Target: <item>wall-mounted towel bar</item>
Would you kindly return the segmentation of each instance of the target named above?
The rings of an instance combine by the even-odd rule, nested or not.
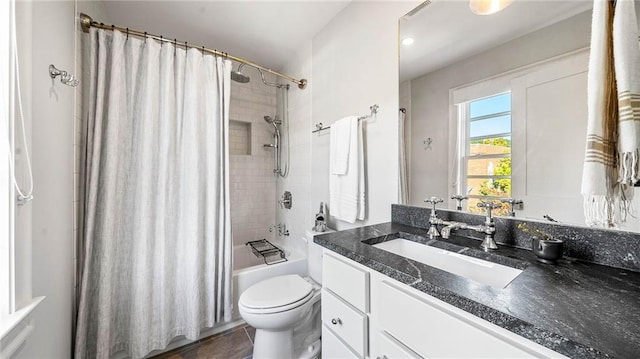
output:
[[[370,106],[370,114],[361,116],[358,117],[358,121],[373,117],[378,111],[379,106],[377,104],[373,104],[375,105]],[[316,125],[315,123],[316,130],[312,131],[312,133],[314,133],[329,129],[332,126],[328,126],[324,127],[322,123],[317,123]]]

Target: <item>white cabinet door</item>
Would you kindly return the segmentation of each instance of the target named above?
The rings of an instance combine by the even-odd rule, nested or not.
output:
[[[356,352],[363,357],[367,355],[368,340],[367,316],[357,310],[324,288],[323,287],[321,300],[322,306],[322,313],[321,315],[323,324],[330,329]]]
[[[436,300],[429,300],[413,294],[383,280],[378,292],[380,303],[388,303],[374,309],[381,327],[403,343],[415,350],[419,355],[429,358],[530,358],[543,357],[532,351],[522,347],[462,316],[443,305],[439,305]]]
[[[341,341],[333,332],[324,325],[322,327],[322,358],[327,359],[356,359],[361,357],[356,354],[343,343]]]
[[[369,273],[348,263],[348,259],[343,259],[334,254],[325,252],[323,259],[323,286],[329,289],[362,312],[365,313],[369,311]]]
[[[376,336],[376,352],[371,354],[371,358],[380,359],[421,359],[423,358],[399,341],[391,336],[385,331],[380,331]]]

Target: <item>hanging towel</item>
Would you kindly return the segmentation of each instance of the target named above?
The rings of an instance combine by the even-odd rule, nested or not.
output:
[[[362,124],[358,121],[357,117],[354,116],[349,118],[351,130],[356,136],[350,136],[349,147],[349,155],[347,165],[346,173],[343,175],[334,174],[334,162],[330,160],[329,197],[330,213],[337,219],[352,223],[357,220],[364,220],[365,216],[365,197],[364,158],[362,128]],[[332,141],[330,150],[333,152],[333,148],[336,143]],[[334,125],[332,125],[332,132],[334,129]]]
[[[626,102],[618,96],[616,88],[616,79],[622,87],[635,87],[630,79],[621,81],[618,77],[624,77],[624,70],[619,74],[615,74],[618,66],[627,67],[616,63],[623,60],[614,58],[614,45],[625,40],[614,39],[614,35],[620,37],[622,33],[621,29],[614,31],[614,22],[619,22],[626,27],[624,19],[614,20],[614,4],[610,1],[594,0],[588,80],[588,110],[587,139],[581,191],[584,198],[584,212],[587,225],[614,227],[625,221],[629,211],[632,189],[621,181],[624,173],[618,156],[621,137],[629,137],[621,133],[618,105]],[[626,56],[628,52],[620,48],[620,57]],[[622,9],[617,15],[624,16]],[[637,42],[634,51],[639,51]],[[618,6],[625,1],[618,0]]]
[[[640,48],[638,44],[638,31],[636,14],[633,0],[618,0],[616,3],[613,24],[613,48],[618,100],[619,141],[618,145],[619,167],[619,182],[631,186],[640,179],[639,172],[640,134]]]
[[[350,149],[350,143],[357,140],[356,125],[357,127],[357,116],[355,124],[353,120],[354,116],[350,116],[339,120],[331,125],[330,144],[330,160],[333,167],[332,173],[336,175],[345,175],[347,172]]]

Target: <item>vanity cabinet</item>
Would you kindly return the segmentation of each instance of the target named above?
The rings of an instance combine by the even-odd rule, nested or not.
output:
[[[323,264],[322,318],[323,324],[323,357],[328,359],[350,357],[369,357],[373,359],[448,357],[455,358],[566,358],[560,354],[435,298],[325,249]],[[327,275],[332,278],[327,281]],[[351,355],[337,355],[347,353]]]
[[[336,356],[336,358],[348,357],[363,358],[368,355],[368,336],[369,286],[370,274],[368,270],[345,258],[325,251],[323,258],[323,284],[321,301],[322,305],[323,358],[333,358],[333,353],[350,353],[352,355]],[[330,335],[329,341],[324,340],[325,333]]]

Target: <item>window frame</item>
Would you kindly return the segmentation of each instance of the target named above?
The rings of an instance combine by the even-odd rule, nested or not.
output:
[[[457,141],[458,145],[457,152],[460,156],[456,159],[458,163],[457,183],[456,193],[465,195],[470,199],[481,199],[498,200],[505,197],[495,196],[491,196],[473,195],[468,193],[468,179],[511,179],[511,191],[513,194],[513,175],[508,176],[500,175],[469,175],[468,170],[470,160],[479,159],[493,159],[512,158],[512,154],[513,143],[510,148],[511,152],[507,154],[475,155],[471,157],[471,141],[485,139],[505,137],[509,137],[513,140],[512,91],[510,90],[502,91],[483,96],[478,96],[474,98],[469,98],[465,101],[457,104],[458,122]],[[507,133],[500,133],[482,136],[471,137],[471,122],[504,116],[510,115],[510,125],[511,131]],[[470,103],[505,94],[510,94],[510,102],[509,111],[498,112],[471,118]]]
[[[14,209],[15,203],[9,161],[7,149],[13,149],[13,101],[14,97],[13,90],[13,62],[11,58],[12,50],[11,42],[12,30],[12,22],[11,13],[13,1],[0,3],[0,18],[4,28],[0,32],[0,55],[0,154],[0,202],[0,316],[6,317],[15,311],[15,263],[14,250],[15,246],[14,225]]]

